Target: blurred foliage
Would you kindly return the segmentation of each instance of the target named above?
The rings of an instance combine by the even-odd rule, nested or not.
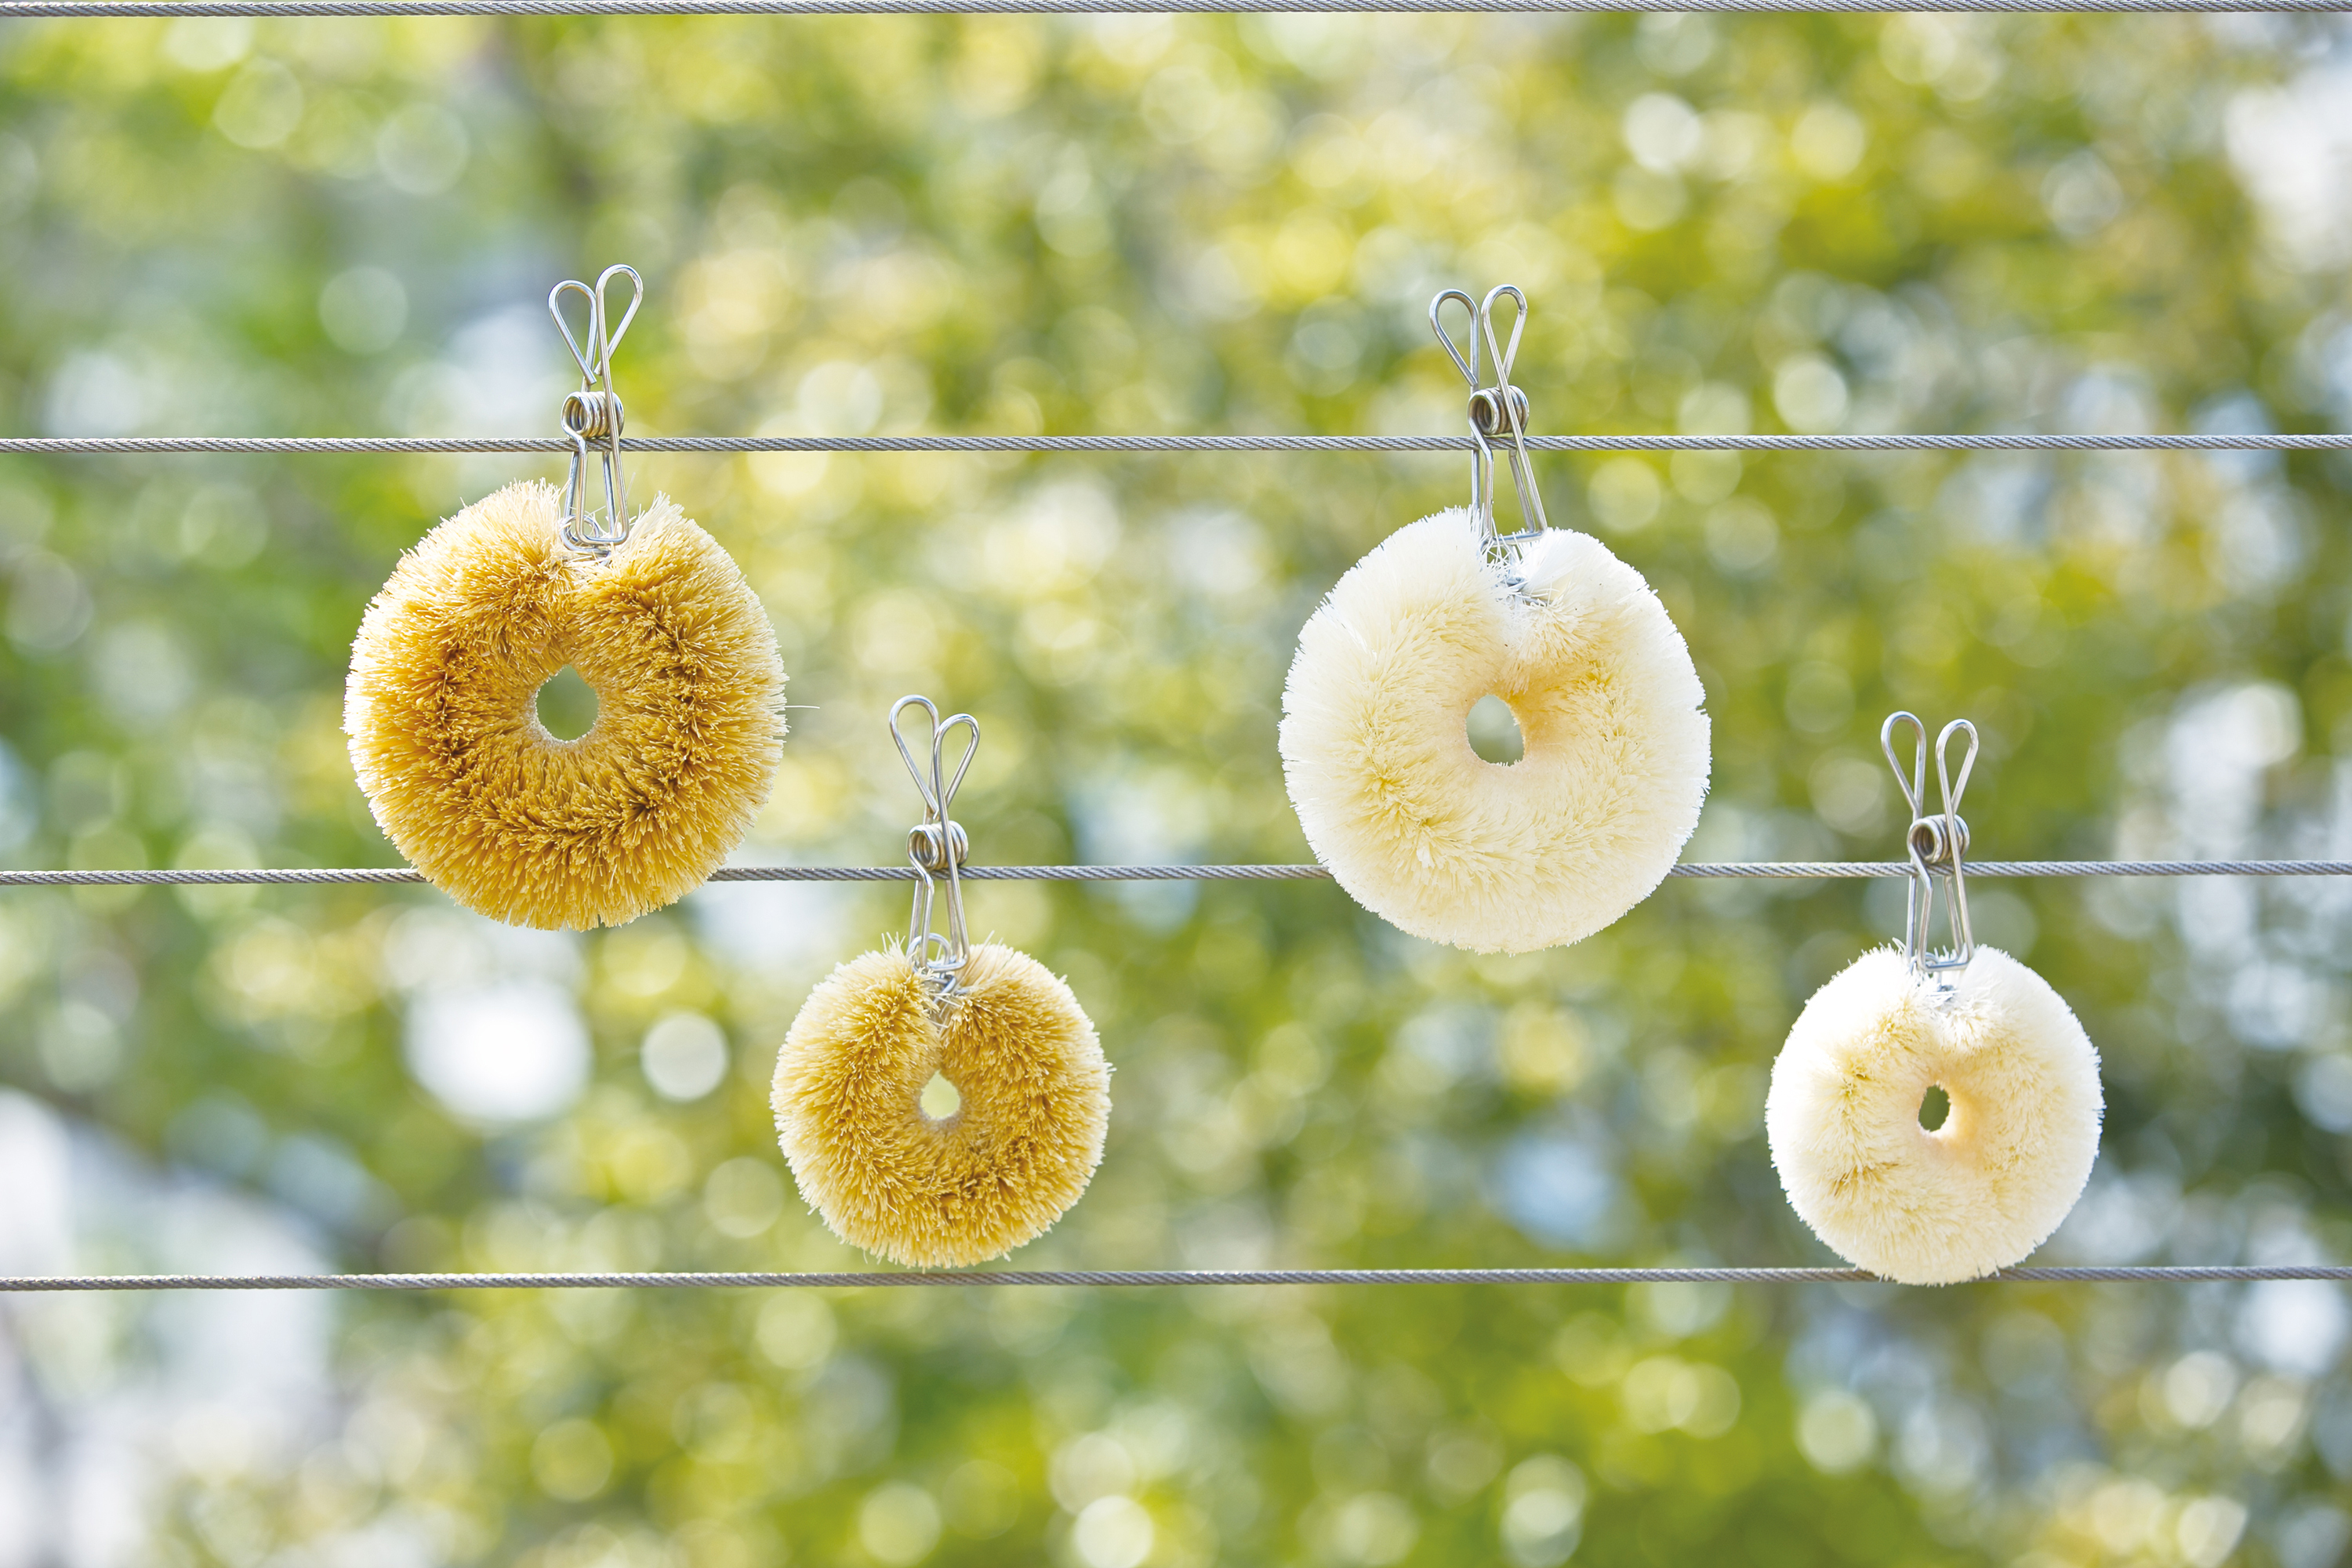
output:
[[[539,302],[551,281],[627,258],[652,286],[618,368],[635,433],[1456,431],[1461,389],[1423,321],[1434,289],[1517,281],[1535,301],[1519,373],[1539,431],[2328,428],[2352,398],[2346,198],[2333,188],[2345,33],[2321,18],[1698,17],[15,22],[0,39],[0,432],[506,435],[551,431],[566,377]],[[853,1564],[1559,1563],[2334,1563],[2352,1530],[2344,1305],[2330,1287],[492,1293],[339,1304],[333,1407],[263,1442],[225,1417],[173,1458],[137,1560],[191,1563]],[[1980,857],[2352,852],[2349,467],[2322,454],[1548,457],[1553,520],[1594,530],[1652,579],[1692,642],[1716,720],[1715,793],[1693,858],[1889,858],[1898,825],[1872,732],[1890,707],[1976,720],[1987,742],[1969,805]],[[1067,974],[1118,1066],[1110,1147],[1092,1191],[1020,1266],[1828,1262],[1780,1198],[1759,1126],[1768,1065],[1806,994],[1900,920],[1898,885],[1677,883],[1578,948],[1483,960],[1402,939],[1326,886],[975,887],[972,919]],[[903,917],[894,893],[777,887],[713,890],[613,932],[531,940],[384,889],[13,892],[0,907],[0,1075],[161,1168],[268,1197],[346,1268],[855,1268],[790,1193],[761,1092],[776,1041],[812,982]],[[675,494],[740,560],[772,611],[803,710],[750,858],[888,862],[915,811],[881,721],[904,690],[977,712],[987,734],[961,806],[981,861],[1304,858],[1273,746],[1290,641],[1319,592],[1385,532],[1463,494],[1463,458],[1277,456],[641,458],[633,483]],[[366,597],[425,527],[538,460],[171,458],[0,461],[0,854],[30,866],[386,864],[337,730],[342,661]],[[1979,934],[2032,961],[2074,1003],[2104,1054],[2111,1114],[2099,1173],[2049,1258],[2217,1261],[2346,1258],[2352,1096],[2342,890],[2208,882],[1977,884]],[[173,1299],[83,1310],[70,1378],[27,1307],[8,1321],[68,1429],[170,1330]],[[505,1029],[537,1079],[435,1093],[496,1066]],[[125,1237],[113,1264],[168,1253],[170,1237]]]

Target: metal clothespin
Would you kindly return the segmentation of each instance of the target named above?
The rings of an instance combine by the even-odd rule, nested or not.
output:
[[[1948,998],[1954,987],[1945,975],[1965,970],[1973,956],[1973,941],[1965,890],[1965,861],[1969,830],[1958,810],[1980,745],[1977,730],[1968,720],[1954,720],[1942,730],[1934,746],[1943,805],[1941,813],[1928,813],[1924,806],[1928,738],[1925,723],[1906,710],[1887,717],[1881,728],[1881,748],[1895,775],[1913,818],[1905,836],[1911,868],[1906,903],[1906,954],[1916,977],[1935,982],[1940,994]],[[1945,889],[1953,947],[1940,952],[1927,948],[1937,883]],[[1912,772],[1906,774],[1894,747],[1896,726],[1907,723],[1917,736]],[[1965,733],[1968,745],[1955,779],[1948,764],[1948,747],[1956,733]]]
[[[1525,393],[1510,383],[1511,371],[1528,312],[1527,299],[1517,287],[1505,283],[1489,291],[1483,302],[1475,301],[1464,289],[1448,289],[1434,296],[1428,310],[1432,329],[1471,387],[1466,414],[1475,446],[1471,508],[1480,521],[1490,546],[1507,546],[1533,541],[1549,527],[1526,442],[1528,405]],[[1494,440],[1507,437],[1507,453],[1526,528],[1515,534],[1499,535],[1494,513]],[[1447,301],[1458,301],[1469,315],[1468,354],[1465,356],[1442,323],[1441,310]],[[1516,305],[1515,321],[1507,344],[1498,342],[1495,325],[1497,301],[1507,295]],[[1481,343],[1495,368],[1496,384],[1485,386],[1480,374]]]
[[[970,945],[961,896],[960,871],[969,854],[966,831],[949,816],[952,801],[975,754],[981,729],[972,716],[960,713],[942,721],[936,706],[926,696],[909,695],[896,701],[889,713],[892,737],[925,805],[925,820],[908,832],[908,858],[918,875],[906,951],[931,985],[940,1006],[949,1005],[960,989],[960,974],[969,957]],[[930,720],[927,766],[918,759],[898,722],[900,712],[916,706]],[[947,883],[947,932],[943,935],[931,931],[937,875],[943,873]],[[949,733],[960,727],[969,730],[970,740],[951,773],[944,763],[944,746]]]
[[[612,361],[644,297],[644,282],[632,268],[618,263],[601,273],[593,289],[575,279],[561,282],[549,293],[548,307],[583,377],[580,389],[565,397],[561,424],[573,448],[565,490],[562,538],[571,548],[602,555],[626,540],[630,528],[620,444],[625,414],[613,384]],[[601,512],[585,510],[585,478],[591,440],[598,443],[604,475],[605,503]],[[572,291],[587,300],[589,313],[584,343],[565,320],[561,299]],[[614,279],[625,276],[632,285],[632,297],[614,327],[606,294]]]

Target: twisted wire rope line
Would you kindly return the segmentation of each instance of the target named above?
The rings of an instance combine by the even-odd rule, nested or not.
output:
[[[623,438],[623,452],[687,454],[778,453],[1347,452],[1433,452],[1473,450],[1472,437],[1444,436],[930,436],[895,437],[693,437]],[[1553,452],[1695,451],[2084,451],[2337,450],[2352,448],[2352,434],[2075,435],[2072,434],[1925,434],[1690,436],[1651,434],[1527,437],[1528,448]],[[47,455],[289,454],[432,454],[566,453],[572,448],[564,439],[539,437],[0,437],[0,454]],[[2330,8],[2352,8],[2352,0],[2330,0]],[[11,0],[0,0],[0,19],[10,14]]]
[[[299,868],[0,869],[0,887],[423,885],[424,876],[408,868]],[[2002,861],[1969,861],[1969,875],[1992,878],[2176,877],[2196,876],[2352,877],[2352,861],[2272,860],[2106,861],[2101,860]],[[965,867],[959,874],[967,880],[1097,882],[1328,880],[1328,868],[1309,863]],[[1713,862],[1679,864],[1668,870],[1668,878],[1706,879],[1778,879],[1900,878],[1911,873],[1907,861],[1857,862]],[[713,883],[832,883],[913,881],[918,874],[909,867],[722,867],[708,879]]]
[[[1665,1268],[1024,1271],[935,1272],[493,1272],[215,1275],[0,1276],[0,1292],[350,1290],[362,1291],[612,1289],[1134,1288],[1258,1286],[1530,1285],[1598,1285],[1685,1282],[1741,1284],[1887,1283],[1865,1271],[1848,1268]],[[2251,1266],[2090,1266],[2016,1268],[1999,1271],[1976,1283],[2352,1281],[2352,1267],[2331,1265],[2254,1265]]]
[[[2352,9],[2352,0],[2266,0],[2263,5],[2201,4],[2192,0],[1124,0],[1113,6],[1088,0],[288,0],[264,5],[142,0],[60,4],[0,0],[0,17],[52,17],[681,15],[1233,13],[1902,12],[2134,13],[2334,12]],[[1825,1268],[1635,1268],[1015,1271],[976,1273],[492,1273],[0,1277],[0,1292],[333,1289],[394,1291],[513,1289],[1303,1286],[1307,1285],[1873,1282],[1865,1270]],[[644,452],[1444,451],[1470,449],[1466,437],[663,437],[626,439],[624,449]],[[1528,437],[1536,450],[2295,450],[2352,447],[2352,436],[1675,436]],[[0,439],[0,452],[66,454],[563,452],[566,443],[548,438],[23,437]],[[424,879],[405,868],[324,868],[305,870],[0,871],[0,885],[416,884]],[[2103,1266],[2009,1268],[1990,1278],[1999,1282],[2352,1279],[2352,1267],[2290,1266]],[[2352,863],[2307,861],[2156,862],[1986,862],[1972,868],[1980,876],[2347,875]],[[964,874],[977,880],[1306,879],[1329,877],[1321,866],[1218,866],[972,868]],[[1668,872],[1685,878],[1901,877],[1904,862],[1690,863]],[[713,882],[911,880],[911,868],[722,868]]]
[[[1448,1284],[1601,1284],[1662,1282],[1779,1283],[1874,1282],[1865,1270],[1832,1268],[1580,1268],[1033,1271],[961,1273],[502,1273],[87,1276],[0,1277],[0,1293],[102,1291],[331,1289],[392,1291],[506,1289],[673,1288],[1144,1287]],[[200,885],[303,882],[421,884],[417,872],[400,868],[332,868],[314,870],[0,871],[0,885]],[[2352,1279],[2352,1268],[2325,1265],[2266,1266],[2085,1266],[2013,1268],[1990,1277],[2000,1282]],[[1984,876],[2188,875],[2352,875],[2352,861],[2000,862],[1985,861],[1972,868]],[[979,880],[1306,879],[1328,878],[1327,868],[1310,865],[971,867],[962,875]],[[1905,862],[1788,862],[1780,863],[1696,863],[1675,867],[1670,874],[1686,877],[1900,877],[1909,870]],[[713,881],[900,881],[913,879],[911,868],[723,868]]]
[[[2325,12],[2344,9],[2343,0],[281,0],[281,4],[209,0],[5,0],[0,17],[372,16],[659,15],[691,16],[898,14],[1298,13],[1562,13],[1692,11],[1750,14],[1820,12],[1878,14],[1903,11],[1969,13],[2130,13]]]

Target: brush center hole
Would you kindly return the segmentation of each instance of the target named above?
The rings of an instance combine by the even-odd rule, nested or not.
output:
[[[957,1114],[961,1108],[961,1097],[956,1087],[943,1076],[935,1074],[924,1087],[919,1100],[919,1108],[925,1117],[935,1121],[944,1121]]]
[[[593,727],[600,709],[595,692],[573,667],[567,666],[545,682],[536,696],[536,711],[540,723],[558,741],[572,741],[583,737]]]
[[[1492,694],[1481,698],[1470,710],[1466,722],[1467,738],[1475,753],[1486,762],[1505,766],[1518,762],[1524,754],[1524,741],[1518,722],[1507,702]]]
[[[1947,1091],[1940,1086],[1931,1086],[1926,1090],[1918,1113],[1919,1123],[1926,1131],[1934,1131],[1938,1130],[1946,1123],[1950,1112],[1950,1101]]]

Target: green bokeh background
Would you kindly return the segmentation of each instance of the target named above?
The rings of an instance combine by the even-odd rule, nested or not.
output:
[[[539,304],[551,281],[628,259],[651,288],[617,367],[635,434],[1456,432],[1462,391],[1422,317],[1436,288],[1518,282],[1535,302],[1518,372],[1538,432],[2331,429],[2352,401],[2343,30],[2323,18],[913,18],[0,23],[0,433],[505,436],[552,431],[566,362]],[[274,1311],[251,1299],[30,1301],[5,1309],[17,1421],[49,1447],[112,1431],[148,1479],[102,1551],[67,1487],[24,1501],[26,1563],[743,1564],[2032,1563],[2330,1566],[2352,1538],[2346,1306],[2333,1286],[519,1293],[314,1303],[329,1359],[299,1397],[244,1384],[159,1432],[152,1394],[197,1313]],[[813,982],[905,919],[897,891],[732,888],[586,938],[516,938],[403,889],[12,892],[0,900],[0,1077],[135,1186],[221,1195],[340,1268],[859,1268],[792,1194],[764,1105],[774,1045]],[[1328,885],[973,889],[971,920],[1068,975],[1117,1066],[1109,1145],[1093,1189],[1021,1267],[1829,1263],[1774,1181],[1759,1121],[1769,1063],[1806,994],[1900,920],[1900,885],[1676,883],[1574,949],[1483,959],[1402,938]],[[2352,851],[2346,464],[2326,456],[1906,454],[1542,458],[1553,522],[1593,530],[1654,583],[1693,646],[1715,723],[1714,794],[1690,858],[1891,858],[1900,825],[1874,737],[1890,708],[1975,720],[1986,740],[1968,809],[1981,858]],[[773,616],[800,709],[750,860],[891,862],[916,805],[882,726],[890,700],[920,689],[986,726],[959,809],[982,862],[1306,858],[1273,745],[1289,648],[1319,593],[1388,531],[1463,495],[1461,456],[644,457],[632,486],[673,494],[740,563]],[[0,458],[2,855],[18,866],[388,865],[338,732],[343,660],[366,599],[424,529],[540,458]],[[2342,1261],[2347,1255],[2347,898],[2330,884],[1978,882],[1978,928],[2064,993],[2103,1052],[2109,1119],[2095,1184],[2045,1261]],[[585,1026],[592,1071],[552,1115],[471,1120],[418,1082],[419,1033],[490,992]],[[131,1203],[45,1258],[56,1268],[234,1266]],[[655,1091],[640,1047],[708,1021],[730,1047],[724,1082],[685,1102]]]

